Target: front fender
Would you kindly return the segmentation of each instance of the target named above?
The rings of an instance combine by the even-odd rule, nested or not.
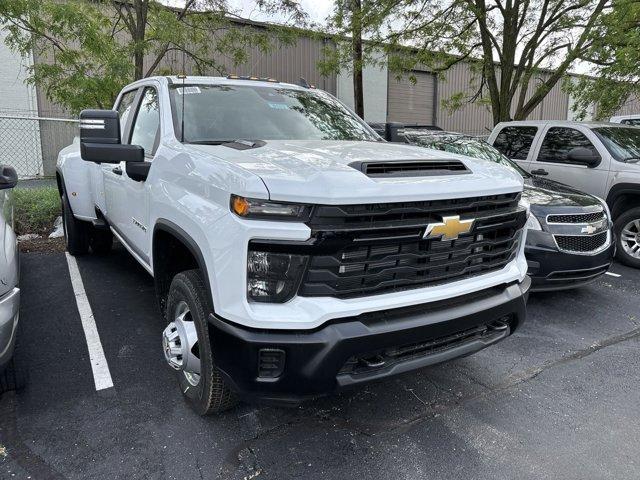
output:
[[[68,201],[74,216],[82,220],[91,220],[96,219],[95,206],[95,199],[93,189],[94,184],[92,170],[100,167],[95,164],[90,163],[83,160],[80,155],[79,143],[76,139],[73,144],[65,148],[59,152],[56,171],[59,176],[63,191],[67,195]]]

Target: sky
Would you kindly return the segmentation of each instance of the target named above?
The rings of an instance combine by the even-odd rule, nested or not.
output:
[[[322,24],[326,18],[331,12],[333,5],[333,0],[298,0],[301,7],[309,16],[310,21],[317,24]],[[254,0],[227,0],[228,5],[233,9],[236,14],[244,18],[248,18],[252,20],[261,21],[277,21],[277,19],[270,17],[268,18],[260,13],[256,8]],[[184,5],[184,0],[159,0],[168,5],[177,6]]]

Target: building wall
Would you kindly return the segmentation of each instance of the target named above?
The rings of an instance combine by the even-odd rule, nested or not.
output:
[[[37,115],[36,92],[34,88],[26,84],[27,73],[26,68],[30,65],[31,59],[22,57],[9,49],[5,43],[6,33],[0,30],[0,163],[14,166],[20,176],[34,176],[42,173],[40,130],[38,122],[24,118]]]
[[[373,65],[367,65],[363,70],[363,78],[364,108],[365,120],[368,122],[387,122],[387,114],[388,70],[385,62],[383,66]],[[343,71],[337,75],[336,82],[336,94],[339,99],[352,109],[354,108],[354,99],[352,71]],[[378,60],[382,59],[384,55],[379,55]]]

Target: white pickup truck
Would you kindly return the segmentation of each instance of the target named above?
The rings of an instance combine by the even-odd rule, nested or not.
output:
[[[68,251],[74,255],[109,251],[114,236],[154,278],[159,307],[168,324],[161,336],[167,363],[176,370],[180,387],[192,407],[201,414],[220,411],[233,405],[237,397],[287,404],[472,353],[507,337],[524,321],[529,284],[523,249],[528,208],[519,201],[524,182],[514,171],[497,164],[422,148],[387,143],[331,95],[313,88],[281,83],[270,79],[185,77],[154,77],[125,86],[112,109],[82,111],[80,140],[60,152],[57,171]]]

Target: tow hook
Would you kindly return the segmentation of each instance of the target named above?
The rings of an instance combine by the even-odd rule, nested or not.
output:
[[[379,368],[385,365],[385,361],[383,357],[380,355],[373,355],[375,356],[359,358],[361,359],[358,360],[365,366],[369,368]]]
[[[506,330],[510,327],[509,326],[508,322],[502,319],[500,319],[495,321],[488,325],[488,329],[495,331],[502,331]]]

